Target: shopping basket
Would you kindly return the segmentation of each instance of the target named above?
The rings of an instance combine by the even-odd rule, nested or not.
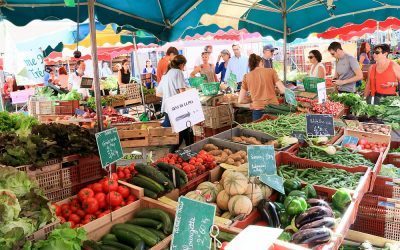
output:
[[[313,77],[305,77],[303,80],[303,84],[306,92],[312,92],[317,93],[317,84],[321,82],[325,82],[325,79],[321,78]]]
[[[218,94],[220,87],[220,83],[218,82],[212,82],[208,83],[203,83],[200,85],[203,95],[209,96],[216,95]]]
[[[193,88],[200,88],[200,86],[203,82],[204,84],[205,78],[203,77],[192,77],[194,78],[189,78],[189,85]]]

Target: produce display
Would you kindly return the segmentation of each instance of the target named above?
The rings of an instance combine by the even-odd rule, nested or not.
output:
[[[216,162],[219,163],[225,163],[230,165],[239,166],[242,164],[247,162],[247,152],[241,150],[234,153],[229,149],[220,149],[216,146],[213,144],[207,144],[203,146],[203,150],[214,157]]]
[[[76,197],[71,198],[68,202],[61,202],[54,205],[56,213],[61,223],[69,222],[72,228],[80,227],[106,215],[107,214],[133,202],[138,199],[133,195],[128,187],[123,185],[118,184],[118,176],[114,173],[111,179],[107,177],[80,190]]]
[[[53,89],[52,89],[49,87],[41,87],[43,88],[38,88],[37,87],[35,96],[38,97],[47,98],[45,99],[51,100],[58,101],[56,100],[63,101],[82,100],[82,95],[75,90],[72,90],[65,94],[60,93],[56,95],[56,94]]]
[[[385,143],[378,143],[369,142],[365,139],[361,139],[357,144],[349,143],[348,143],[344,145],[343,146],[352,150],[359,150],[367,152],[371,151],[376,152],[382,152],[386,151],[388,145]]]
[[[119,180],[128,180],[128,181],[138,172],[135,169],[135,165],[136,164],[132,163],[128,166],[119,166],[117,169],[117,175]]]
[[[113,225],[110,232],[102,237],[101,242],[89,241],[85,241],[83,244],[83,249],[115,249],[126,250],[147,249],[156,245],[172,233],[174,223],[174,219],[166,212],[157,208],[146,208],[148,209],[143,209],[134,214],[134,218],[129,220],[126,222]]]
[[[395,149],[391,149],[390,148],[389,153],[400,153],[400,147]]]
[[[0,243],[1,249],[5,250],[18,249],[25,243],[25,237],[30,235],[50,223],[55,221],[56,219],[51,208],[51,204],[47,198],[43,195],[43,191],[39,187],[38,183],[33,180],[24,172],[19,171],[11,167],[0,167]]]
[[[391,164],[383,164],[380,172],[379,173],[380,176],[383,176],[391,178],[400,178],[400,168],[398,168],[395,166]]]
[[[315,113],[322,114],[331,114],[335,116],[339,115],[344,109],[344,105],[338,102],[328,101],[324,102],[326,103],[319,104],[318,102],[314,102],[313,101],[311,110]]]
[[[358,127],[349,127],[353,130],[364,132],[372,133],[376,134],[380,134],[389,135],[390,133],[390,127],[386,125],[381,124],[365,123],[360,123]]]
[[[292,114],[288,115],[277,116],[279,117],[274,120],[266,120],[261,122],[255,123],[242,124],[242,127],[249,129],[258,131],[263,132],[277,138],[286,136],[290,136],[294,130],[299,131],[306,131],[306,120],[304,114]]]
[[[313,147],[300,147],[299,151],[297,155],[302,158],[312,159],[313,160],[336,164],[349,167],[361,166],[365,166],[373,168],[376,165],[367,159],[361,154],[353,152],[351,150],[344,147],[341,148],[332,152],[326,152],[334,146],[324,147]]]
[[[341,169],[331,168],[320,168],[322,169],[309,168],[299,169],[294,166],[286,165],[281,165],[278,169],[278,175],[285,179],[289,179],[294,178],[309,184],[316,185],[320,185],[335,189],[343,188],[343,187],[354,190],[358,185],[359,181],[364,174],[365,173],[352,173]]]
[[[268,104],[270,105],[267,105],[264,111],[265,111],[265,113],[273,115],[286,115],[297,112],[297,108],[293,106],[284,104],[276,105],[272,104]]]
[[[293,137],[285,136],[280,138],[276,140],[271,140],[264,143],[262,143],[259,139],[258,141],[255,137],[241,136],[234,136],[233,138],[232,136],[232,141],[236,143],[246,144],[253,145],[272,145],[276,149],[284,148],[288,146],[293,144],[298,143],[298,139]]]

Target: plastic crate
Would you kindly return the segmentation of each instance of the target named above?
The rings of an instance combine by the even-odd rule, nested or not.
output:
[[[194,78],[189,78],[189,83],[190,87],[195,88],[200,88],[200,86],[205,80],[205,78],[203,77],[192,77]]]
[[[317,84],[321,82],[325,82],[325,79],[321,78],[313,77],[305,77],[303,80],[303,84],[306,92],[310,92],[317,93]]]
[[[212,82],[208,83],[203,83],[200,85],[203,95],[210,96],[217,95],[219,91],[220,87],[220,83],[218,82]]]
[[[79,158],[78,162],[79,176],[79,181],[80,183],[87,182],[97,179],[101,178],[102,177],[104,173],[102,168],[101,163],[99,156],[95,155],[89,155],[91,156],[87,156]]]
[[[128,84],[124,84],[120,86],[120,91],[121,95],[125,95],[127,100],[132,101],[129,103],[141,103],[142,101],[141,92],[141,88],[140,84],[132,83]],[[126,103],[123,101],[122,100],[123,103],[124,104],[120,105],[120,103],[114,105],[116,106],[122,106]]]
[[[57,202],[65,199],[75,195],[83,188],[93,183],[97,182],[101,178],[90,181],[91,182],[82,183],[75,185],[67,187],[52,191],[48,192],[45,192],[45,196],[52,202]]]
[[[46,239],[49,234],[60,224],[58,220],[54,222],[47,225],[30,235],[26,237],[27,240],[35,242],[37,241]]]
[[[48,115],[55,114],[55,108],[54,101],[38,101],[30,100],[28,104],[28,111],[29,115],[35,116],[38,115]]]

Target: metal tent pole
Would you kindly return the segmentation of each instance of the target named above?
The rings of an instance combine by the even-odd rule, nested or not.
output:
[[[98,130],[101,131],[103,130],[103,125],[101,99],[100,89],[99,74],[98,62],[97,49],[96,32],[95,21],[94,8],[95,4],[95,0],[88,0],[88,10],[90,26],[91,53],[92,57],[93,70],[94,90],[96,106],[97,121],[98,125]]]
[[[283,3],[283,13],[282,11],[283,17],[283,26],[284,30],[283,35],[283,43],[284,63],[284,84],[286,84],[287,70],[287,11],[286,0],[284,0]]]
[[[136,32],[134,32],[133,31],[132,36],[134,47],[134,51],[135,59],[138,71],[140,81],[141,81],[142,81],[141,76],[141,72],[139,64],[138,51],[136,41]],[[140,87],[142,99],[142,103],[144,107],[144,112],[146,112],[145,98],[144,95],[143,90],[143,86],[142,82],[141,82],[140,83]]]

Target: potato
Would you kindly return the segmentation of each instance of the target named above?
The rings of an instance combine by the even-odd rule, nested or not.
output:
[[[226,152],[222,151],[221,153],[221,157],[226,157],[224,156],[228,157],[229,156]]]
[[[213,151],[209,151],[208,153],[214,156],[219,156],[224,152],[220,150],[211,150]]]
[[[240,161],[241,164],[245,163],[245,161],[246,160],[242,159]]]
[[[247,143],[254,145],[261,145],[261,142],[256,139],[257,138],[251,137],[247,140]]]
[[[214,158],[217,163],[220,163],[221,159],[221,157],[217,156],[214,157]]]
[[[228,161],[228,157],[225,153],[225,155],[221,155],[220,163],[226,163],[227,159]]]
[[[228,157],[227,161],[225,163],[230,165],[234,165],[235,161],[231,158]]]
[[[241,158],[245,159],[247,157],[247,153],[245,151],[241,150],[235,153],[241,156]]]
[[[235,161],[239,161],[243,158],[242,157],[240,154],[236,153],[234,154],[233,154],[229,157],[231,158]]]
[[[232,154],[233,154],[231,150],[229,149],[224,149],[223,152],[227,153],[228,156]]]
[[[235,142],[242,142],[243,140],[239,137],[232,137],[232,141]]]
[[[217,150],[220,149],[216,146],[212,144],[207,144],[205,145],[204,145],[203,149],[208,152],[213,150]]]

